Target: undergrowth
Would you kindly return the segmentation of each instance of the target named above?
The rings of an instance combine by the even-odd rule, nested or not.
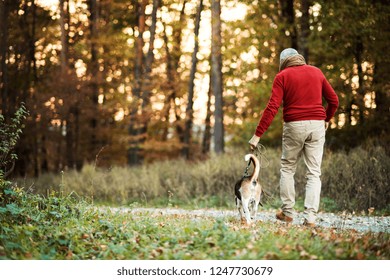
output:
[[[81,200],[73,195],[63,196],[58,193],[51,192],[47,197],[31,194],[3,182],[0,201],[0,259],[58,259],[65,260],[108,259],[140,259],[144,260],[163,259],[167,260],[206,259],[390,259],[389,233],[361,233],[351,230],[321,229],[310,229],[299,226],[289,226],[279,223],[258,222],[252,227],[242,227],[238,219],[228,218],[219,219],[181,215],[170,215],[124,212],[113,211],[108,208],[97,208],[85,200]]]
[[[121,205],[137,204],[148,207],[159,207],[172,206],[198,208],[210,207],[227,208],[234,208],[234,200],[233,189],[235,182],[242,177],[247,163],[243,160],[245,152],[236,150],[219,156],[213,155],[207,160],[195,162],[188,162],[180,159],[154,163],[137,167],[126,167],[114,166],[108,169],[97,168],[92,165],[85,165],[80,172],[70,170],[60,174],[45,174],[38,178],[32,178],[18,179],[18,185],[26,189],[31,189],[36,193],[47,195],[49,189],[60,191],[60,185],[64,194],[74,192],[83,197],[87,197],[98,203]],[[366,211],[373,208],[381,213],[390,214],[390,197],[388,193],[388,183],[390,179],[390,159],[381,146],[366,149],[356,148],[348,152],[337,152],[325,151],[322,168],[322,188],[321,211]],[[262,167],[260,174],[260,181],[265,192],[263,199],[264,206],[274,208],[280,207],[279,190],[280,149],[268,149],[261,159]],[[302,202],[304,198],[305,172],[304,163],[300,160],[295,178],[297,206],[303,208]]]

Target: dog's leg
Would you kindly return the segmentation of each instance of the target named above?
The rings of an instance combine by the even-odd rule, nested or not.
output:
[[[256,202],[255,200],[251,200],[250,205],[249,209],[250,207],[251,219],[254,220],[255,220],[257,211]]]
[[[251,220],[249,206],[249,199],[242,199],[242,205],[244,212],[247,223],[249,225],[251,224]]]
[[[256,219],[258,208],[259,202],[260,201],[256,200],[252,203],[254,203],[253,206],[253,212],[252,216],[253,220],[257,220]]]
[[[255,195],[255,198],[253,202],[253,214],[252,216],[255,221],[256,218],[259,205],[260,203],[261,205],[261,194],[262,192],[261,187],[260,185]]]
[[[244,219],[244,214],[242,205],[241,200],[240,201],[237,197],[236,200],[236,205],[240,215],[240,220],[243,221]]]

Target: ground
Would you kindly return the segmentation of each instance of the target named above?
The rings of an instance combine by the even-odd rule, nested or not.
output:
[[[327,213],[319,212],[317,220],[317,226],[319,227],[341,229],[352,229],[361,232],[385,232],[390,233],[390,216],[360,216],[351,214],[343,213],[336,214],[332,213]],[[194,217],[194,218],[201,217],[230,218],[235,216],[238,220],[238,212],[231,210],[216,210],[210,209],[188,210],[176,208],[128,208],[104,207],[102,209],[108,208],[113,211],[117,211],[123,213],[143,213],[148,212],[154,215],[184,215]],[[276,210],[269,210],[265,211],[258,211],[257,218],[258,221],[268,222],[283,223],[275,219]],[[303,220],[302,213],[297,213],[297,215],[293,222],[293,225],[297,225],[302,224]]]

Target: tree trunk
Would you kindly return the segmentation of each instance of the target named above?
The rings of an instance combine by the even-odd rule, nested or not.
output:
[[[193,122],[193,118],[194,88],[196,69],[198,60],[197,55],[199,48],[199,40],[198,40],[200,25],[201,17],[201,13],[203,9],[203,0],[200,0],[199,5],[197,11],[195,22],[195,27],[194,34],[195,32],[194,45],[194,50],[192,53],[192,63],[191,67],[188,88],[188,101],[186,111],[185,125],[184,136],[184,145],[182,151],[182,155],[189,160],[190,156],[191,133]]]
[[[163,110],[163,119],[165,119],[167,123],[162,134],[162,141],[166,141],[168,136],[169,122],[170,111],[172,107],[171,105],[175,106],[175,99],[177,96],[179,76],[178,69],[180,58],[182,54],[180,47],[182,40],[182,28],[185,22],[185,7],[188,0],[184,0],[179,19],[179,23],[173,26],[173,44],[172,51],[170,51],[169,46],[169,41],[165,31],[165,24],[163,24],[164,28],[163,36],[164,40],[166,54],[167,74],[167,93]],[[180,114],[177,114],[175,109],[176,123],[180,122]],[[181,133],[178,137],[181,138]],[[178,128],[177,130],[178,134],[179,132]]]
[[[64,94],[67,105],[65,116],[64,118],[66,122],[65,148],[66,152],[66,167],[75,169],[77,160],[80,156],[75,149],[78,143],[76,143],[77,139],[76,131],[78,130],[79,123],[76,122],[76,115],[78,111],[78,102],[75,101],[75,97],[78,92],[74,87],[75,86],[73,81],[75,73],[70,68],[69,59],[69,31],[70,25],[69,0],[60,0],[60,17],[61,39],[61,54],[60,56],[61,68],[60,91]]]
[[[143,34],[145,30],[145,8],[147,4],[148,0],[142,0],[141,3],[136,2],[137,15],[138,21],[138,35],[135,42],[135,46],[134,77],[134,83],[132,89],[132,95],[133,99],[130,110],[130,122],[128,131],[129,135],[128,163],[130,165],[139,164],[141,160],[141,156],[139,153],[139,142],[137,138],[139,134],[138,113],[139,105],[141,97],[142,72],[144,56],[143,51],[144,42],[143,38]]]
[[[167,78],[166,85],[167,85],[166,89],[167,93],[165,97],[164,104],[162,111],[162,121],[165,121],[165,126],[163,127],[163,131],[161,137],[161,141],[167,141],[168,137],[169,124],[171,105],[174,100],[176,93],[175,73],[173,68],[172,57],[171,53],[169,49],[169,41],[168,37],[166,33],[166,28],[163,22],[163,36],[166,55],[166,66],[167,64],[166,71]]]
[[[142,49],[144,43],[142,35],[145,30],[145,8],[148,2],[144,0],[138,10],[139,21],[138,26],[139,35],[136,41],[135,84],[133,90],[134,103],[131,111],[130,118],[131,123],[129,128],[130,140],[130,147],[128,157],[128,162],[130,165],[143,163],[143,144],[145,143],[148,124],[151,113],[150,103],[151,89],[152,91],[151,76],[152,66],[154,58],[154,43],[156,30],[157,14],[157,10],[160,5],[160,0],[153,0],[152,21],[150,28],[150,37],[148,53],[145,58],[145,63],[143,63],[144,55]],[[141,119],[137,118],[138,106],[139,101],[141,104]],[[136,127],[136,122],[138,122],[138,127]]]
[[[152,70],[152,66],[154,59],[154,44],[156,31],[157,15],[157,11],[160,5],[160,0],[153,0],[152,20],[151,25],[149,29],[150,35],[149,46],[147,54],[145,59],[144,72],[142,79],[141,90],[141,116],[139,133],[137,139],[138,143],[139,155],[139,162],[137,163],[142,163],[144,157],[143,146],[146,141],[147,137],[147,131],[152,112],[150,99],[153,86],[151,74]]]
[[[302,14],[301,21],[301,31],[299,48],[299,52],[305,59],[307,64],[308,62],[309,64],[309,55],[308,38],[310,34],[310,20],[309,9],[311,4],[311,0],[301,0],[301,10]]]
[[[151,113],[150,104],[150,100],[152,88],[151,78],[152,66],[154,59],[154,44],[156,31],[157,15],[157,11],[160,5],[160,0],[153,0],[152,21],[151,25],[149,29],[150,33],[149,47],[148,52],[146,56],[145,63],[145,70],[141,89],[142,93],[141,97],[142,101],[142,112],[145,116],[142,128],[142,133],[146,133],[149,119]],[[142,142],[144,142],[144,138]]]
[[[6,61],[8,53],[8,27],[9,29],[8,20],[9,11],[8,4],[8,0],[4,1],[0,1],[0,79],[1,113],[4,117],[6,122],[9,120],[8,93],[8,71]]]
[[[361,39],[359,35],[356,39],[354,52],[354,56],[356,61],[358,74],[358,80],[359,84],[357,90],[356,103],[355,103],[358,107],[359,115],[358,122],[363,125],[364,119],[364,113],[365,109],[364,98],[365,92],[364,87],[364,83],[362,66],[362,62],[363,44]]]
[[[29,44],[30,46],[30,59],[32,67],[33,73],[32,79],[34,83],[38,80],[37,71],[37,65],[35,56],[36,50],[35,44],[36,38],[36,19],[37,21],[36,7],[35,0],[32,0],[32,5],[31,3],[32,9],[32,20],[31,35]]]
[[[92,154],[96,154],[98,147],[98,138],[97,133],[99,129],[98,125],[99,113],[99,109],[98,98],[99,92],[98,83],[99,67],[97,45],[98,31],[97,27],[98,23],[98,8],[96,0],[88,0],[88,3],[90,14],[89,18],[90,28],[91,59],[89,67],[90,81],[90,85],[92,104],[92,110],[91,129],[92,135],[91,133],[90,149]]]
[[[59,0],[60,17],[61,39],[61,52],[60,56],[61,66],[61,70],[62,76],[66,74],[67,74],[68,68],[68,54],[69,50],[68,37],[68,31],[69,27],[68,25],[68,29],[66,29],[67,19],[66,21],[67,7],[67,1],[65,0]]]
[[[290,40],[289,47],[296,49],[298,49],[297,31],[295,23],[294,24],[295,18],[294,1],[292,0],[279,0],[279,3],[281,11],[281,21],[283,25],[281,30],[282,32],[282,36],[286,36],[286,31],[290,32],[289,33]],[[280,47],[284,48],[283,46]]]
[[[377,31],[373,36],[379,39],[379,43],[376,39],[374,49],[376,54],[374,61],[374,71],[372,84],[375,92],[375,111],[374,115],[375,119],[375,123],[379,128],[378,130],[385,132],[384,135],[389,135],[390,126],[388,125],[390,120],[390,82],[389,78],[390,68],[390,59],[389,55],[382,55],[388,53],[388,39],[390,32],[390,26],[388,23],[388,12],[386,16],[381,18],[381,20],[376,21]],[[379,14],[386,7],[388,7],[388,0],[374,0],[375,14]],[[383,34],[387,34],[387,36],[383,36]]]
[[[36,50],[35,45],[36,37],[35,39],[36,31],[36,9],[35,0],[33,0],[31,4],[31,14],[32,18],[31,23],[31,34],[29,29],[27,32],[28,39],[29,37],[28,44],[29,48],[28,53],[29,55],[27,64],[29,81],[26,86],[25,93],[23,97],[23,101],[27,100],[29,94],[32,94],[31,98],[36,101],[35,92],[31,92],[31,85],[37,84],[38,77],[37,76],[37,67],[35,55]],[[34,146],[35,151],[33,154],[35,158],[35,176],[37,177],[41,175],[42,171],[41,164],[44,160],[44,155],[41,151],[45,149],[41,140],[41,135],[38,131],[38,125],[35,120],[33,124],[35,131],[35,133],[33,137],[35,137]],[[33,114],[36,115],[35,111]]]
[[[214,94],[215,98],[215,107],[214,116],[215,120],[214,129],[214,149],[217,154],[224,152],[224,136],[223,113],[223,100],[222,77],[222,60],[221,49],[222,45],[221,34],[221,17],[220,19],[221,9],[220,0],[212,0],[211,4],[212,16],[212,30],[211,51],[211,55],[212,63],[211,67],[212,75],[211,73],[212,81],[212,90]]]
[[[208,92],[207,111],[205,121],[205,129],[202,144],[202,152],[203,154],[207,154],[210,150],[211,134],[211,103],[212,91],[212,87],[211,83],[212,79],[210,76],[210,83]]]
[[[66,166],[71,169],[75,167],[74,146],[74,121],[73,106],[71,106],[67,115],[66,120]]]
[[[376,104],[375,111],[376,121],[385,124],[385,128],[389,128],[388,122],[390,118],[390,91],[387,89],[390,88],[390,84],[388,78],[388,74],[389,72],[385,69],[389,67],[389,65],[380,60],[375,63],[374,72],[373,85],[375,92],[375,106]]]

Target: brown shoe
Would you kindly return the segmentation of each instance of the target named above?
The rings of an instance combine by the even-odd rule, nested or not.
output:
[[[294,219],[290,217],[285,215],[282,211],[278,212],[276,215],[276,219],[283,221],[287,223],[291,223],[293,220]]]
[[[308,227],[313,228],[316,226],[315,223],[311,223],[306,220],[304,220],[303,225],[304,226]]]

